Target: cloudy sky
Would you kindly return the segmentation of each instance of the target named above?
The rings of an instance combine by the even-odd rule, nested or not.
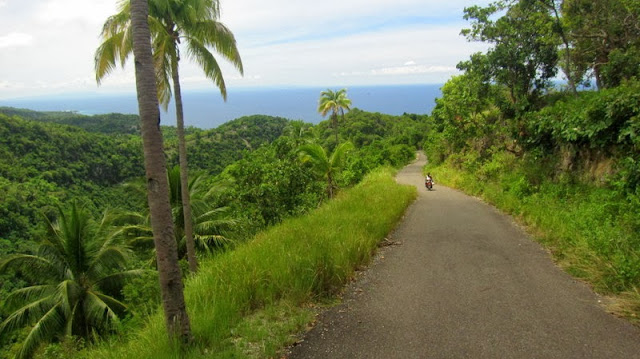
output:
[[[462,18],[462,8],[476,4],[486,4],[488,0],[323,0],[220,0],[222,9],[221,21],[234,32],[244,64],[245,73],[243,78],[231,67],[222,65],[228,89],[254,87],[344,86],[390,84],[417,84],[442,83],[456,72],[455,64],[484,47],[480,44],[468,43],[458,33],[467,24]],[[135,88],[132,62],[115,71],[98,88],[93,71],[93,54],[100,41],[99,34],[105,19],[116,11],[116,0],[0,0],[0,99],[30,96],[87,93],[133,92]],[[204,80],[200,70],[183,60],[180,66],[184,90],[213,86]]]

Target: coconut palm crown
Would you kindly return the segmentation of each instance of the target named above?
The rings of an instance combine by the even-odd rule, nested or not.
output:
[[[73,203],[69,211],[58,210],[58,218],[54,223],[47,220],[49,235],[39,246],[35,254],[19,254],[8,257],[0,263],[0,273],[9,268],[16,269],[34,285],[13,291],[8,295],[4,304],[7,311],[11,313],[0,325],[0,335],[5,335],[16,329],[27,327],[28,332],[18,354],[19,358],[29,357],[42,343],[72,335],[87,338],[110,330],[124,313],[127,307],[117,297],[127,277],[141,275],[141,270],[125,270],[128,263],[130,250],[119,242],[119,232],[111,230],[109,212],[98,222],[93,220],[86,210]]]
[[[148,20],[151,32],[154,63],[159,101],[166,108],[172,95],[171,89],[172,67],[181,59],[179,45],[183,44],[188,58],[196,62],[204,70],[204,75],[215,83],[225,101],[227,97],[226,85],[217,60],[209,48],[211,48],[229,62],[242,74],[243,66],[234,35],[225,25],[218,21],[220,10],[218,0],[149,0],[149,19]],[[101,36],[103,41],[96,51],[94,59],[96,79],[99,84],[119,63],[123,68],[132,51],[132,38],[130,8],[130,0],[120,0],[118,8],[118,13],[109,17],[104,24]]]
[[[329,198],[333,198],[336,187],[336,176],[343,166],[348,152],[354,148],[353,144],[350,142],[344,142],[337,146],[329,156],[325,149],[318,144],[314,143],[304,145],[300,147],[299,153],[301,162],[306,163],[311,163],[313,171],[318,175],[324,177],[327,181],[327,194]]]
[[[322,116],[326,116],[330,111],[332,124],[335,130],[335,134],[336,146],[338,143],[338,115],[339,113],[344,120],[344,110],[349,110],[352,103],[350,99],[347,98],[346,91],[348,91],[344,88],[340,90],[334,91],[329,89],[322,91],[319,102],[318,111]]]

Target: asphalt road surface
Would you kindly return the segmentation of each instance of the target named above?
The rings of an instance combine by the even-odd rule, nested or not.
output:
[[[575,280],[555,266],[547,252],[534,242],[506,216],[480,201],[439,185],[436,177],[434,191],[427,192],[420,171],[425,162],[422,154],[418,161],[402,170],[396,178],[399,182],[418,186],[419,198],[408,210],[404,219],[389,240],[396,243],[382,249],[369,269],[361,273],[345,292],[343,303],[320,315],[316,325],[299,344],[290,349],[289,358],[545,358],[640,358],[640,330],[625,321],[605,312],[598,297],[584,284]]]

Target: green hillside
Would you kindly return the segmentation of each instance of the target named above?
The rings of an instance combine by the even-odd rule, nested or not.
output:
[[[139,119],[137,115],[122,114],[116,113],[90,116],[68,111],[46,111],[46,112],[8,107],[0,107],[0,113],[9,116],[17,116],[21,118],[42,122],[69,125],[81,128],[89,132],[94,132],[106,134],[139,134],[140,130]]]
[[[98,224],[123,229],[118,236],[133,251],[130,265],[150,271],[144,283],[133,281],[114,296],[130,305],[130,313],[138,316],[137,323],[155,309],[158,291],[152,262],[154,254],[145,233],[146,199],[138,184],[143,175],[141,140],[137,134],[95,131],[87,131],[86,123],[110,123],[117,115],[85,120],[74,114],[14,110],[12,115],[0,114],[0,255],[3,261],[18,253],[37,253],[37,246],[51,235],[50,223],[56,223],[74,208],[88,217],[90,233]],[[204,257],[228,250],[251,239],[254,235],[287,219],[305,214],[327,201],[326,180],[313,170],[313,164],[300,162],[300,147],[306,143],[317,143],[332,152],[335,145],[334,129],[325,122],[315,125],[274,117],[257,115],[240,118],[210,130],[190,128],[187,135],[195,213],[202,213],[201,237],[206,250],[200,254]],[[424,140],[426,117],[415,115],[392,116],[353,109],[340,123],[340,138],[354,143],[354,147],[335,176],[336,190],[356,185],[371,171],[381,166],[401,166],[414,158],[416,146]],[[17,268],[8,268],[0,276],[0,305],[14,289],[34,284],[39,279]],[[177,163],[175,128],[164,127],[168,165],[172,167]],[[18,348],[22,335],[16,331],[13,336],[4,337],[5,349]],[[3,321],[10,312],[8,306],[0,314]],[[80,125],[66,125],[77,121]]]

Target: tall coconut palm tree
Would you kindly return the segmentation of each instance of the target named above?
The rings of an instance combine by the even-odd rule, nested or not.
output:
[[[327,194],[329,198],[333,198],[337,187],[335,181],[336,174],[338,173],[343,166],[348,152],[353,148],[353,144],[350,142],[344,142],[337,146],[330,156],[327,153],[323,147],[318,144],[307,144],[300,147],[300,158],[303,163],[310,162],[314,171],[318,175],[324,177],[327,181]]]
[[[142,134],[147,188],[147,195],[158,264],[159,281],[166,326],[170,340],[175,339],[183,343],[191,341],[191,329],[184,299],[182,278],[178,261],[177,248],[173,235],[174,231],[168,192],[167,176],[160,122],[154,65],[151,47],[151,33],[149,29],[147,0],[130,0],[130,13],[131,25],[128,31],[132,42],[126,42],[132,49],[135,59],[136,87]]]
[[[5,306],[12,312],[0,326],[0,335],[22,327],[28,327],[28,334],[23,342],[18,357],[28,357],[41,343],[57,338],[73,335],[89,339],[93,334],[108,331],[122,316],[127,307],[117,299],[126,277],[139,275],[143,272],[139,270],[126,270],[129,257],[129,249],[119,241],[119,232],[113,231],[110,225],[111,217],[107,211],[100,222],[94,221],[86,210],[73,204],[68,212],[58,209],[58,218],[56,222],[47,221],[49,232],[49,236],[40,244],[36,253],[32,255],[22,254],[10,256],[0,264],[0,273],[10,268],[18,270],[32,282],[37,284],[14,291],[6,299]]]
[[[345,88],[335,91],[329,89],[322,91],[319,102],[318,111],[322,116],[326,116],[331,111],[331,119],[335,132],[336,146],[338,143],[338,114],[341,114],[342,119],[344,120],[344,110],[349,110],[352,103],[347,97]]]
[[[219,89],[224,100],[227,98],[226,86],[217,61],[207,47],[212,47],[243,74],[243,67],[233,33],[217,20],[219,15],[219,0],[150,0],[150,15],[149,20],[153,40],[154,62],[158,86],[158,99],[166,107],[171,97],[171,85],[173,85],[176,109],[179,161],[183,185],[181,189],[182,195],[186,240],[190,270],[194,273],[197,269],[197,263],[193,241],[193,232],[190,213],[190,199],[187,186],[188,182],[186,146],[184,131],[183,107],[179,77],[180,44],[184,42],[188,56],[202,67],[206,77],[213,81]],[[120,12],[106,20],[102,34],[104,41],[96,51],[95,60],[96,77],[98,82],[112,70],[119,59],[122,65],[130,53],[129,36],[130,19],[126,16],[130,13],[128,0],[123,0],[120,5]]]

